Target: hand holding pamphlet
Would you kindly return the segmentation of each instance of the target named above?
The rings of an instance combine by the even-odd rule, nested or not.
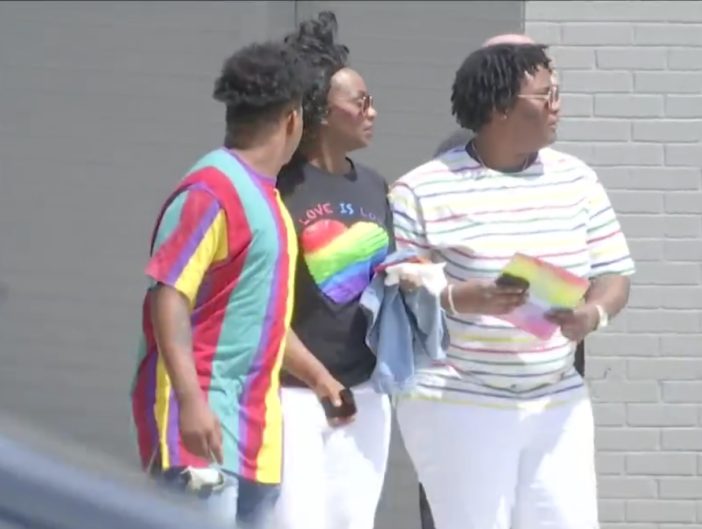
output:
[[[526,303],[508,314],[498,317],[543,340],[549,339],[558,328],[556,324],[549,321],[545,315],[556,310],[572,310],[579,305],[589,286],[589,280],[577,276],[564,269],[537,258],[520,253],[516,253],[505,267],[501,275],[497,280],[498,284],[513,286],[528,286],[528,298]]]

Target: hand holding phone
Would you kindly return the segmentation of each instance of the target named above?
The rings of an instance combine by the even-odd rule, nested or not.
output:
[[[356,414],[357,410],[354,396],[352,392],[349,388],[344,388],[338,393],[341,400],[341,406],[334,406],[329,397],[323,397],[320,401],[324,409],[325,414],[328,419],[346,419],[352,417]]]
[[[504,273],[499,276],[495,282],[497,286],[504,288],[513,288],[520,289],[524,291],[528,290],[530,285],[529,281],[521,277],[517,276],[508,273]]]

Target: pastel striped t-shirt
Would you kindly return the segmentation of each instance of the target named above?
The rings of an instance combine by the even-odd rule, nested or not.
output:
[[[445,270],[450,283],[474,278],[495,280],[514,253],[521,252],[547,261],[589,279],[605,274],[632,275],[634,267],[625,238],[605,190],[594,171],[578,159],[550,148],[541,149],[534,164],[519,173],[502,173],[484,167],[468,155],[463,146],[446,152],[403,176],[391,186],[390,199],[393,210],[395,233],[398,248],[412,248],[435,261],[446,263]],[[450,368],[426,366],[419,370],[417,393],[426,397],[457,401],[497,398],[518,402],[566,392],[581,387],[583,382],[573,367],[575,344],[556,332],[550,339],[543,341],[495,317],[471,314],[447,315],[451,340],[449,351]]]
[[[285,337],[291,319],[294,270],[297,254],[294,228],[272,180],[256,174],[227,150],[220,149],[204,157],[191,171],[186,179],[192,183],[179,192],[165,209],[157,229],[153,251],[145,272],[154,285],[160,283],[173,287],[183,294],[190,304],[194,361],[203,394],[220,421],[223,435],[224,469],[248,479],[263,483],[279,483],[281,476],[282,446],[282,419],[279,397],[279,376]],[[150,297],[147,291],[143,308],[143,327],[138,368],[132,391],[132,403],[142,463],[146,468],[157,457],[160,468],[208,465],[184,449],[178,430],[178,406],[163,360],[157,349],[150,316]],[[223,189],[213,188],[209,181],[227,182]]]

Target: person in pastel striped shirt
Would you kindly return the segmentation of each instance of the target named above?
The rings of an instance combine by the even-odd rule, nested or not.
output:
[[[302,98],[307,86],[307,70],[296,54],[281,42],[249,45],[231,56],[225,63],[214,90],[214,98],[226,105],[227,146],[206,154],[190,170],[164,204],[153,233],[150,258],[145,271],[151,283],[143,301],[143,329],[138,366],[132,389],[132,403],[142,467],[163,481],[205,495],[214,513],[233,528],[264,529],[269,523],[282,476],[282,417],[279,393],[279,373],[290,320],[297,248],[294,228],[275,186],[276,176],[298,146],[302,132]]]
[[[602,328],[626,306],[634,264],[609,199],[595,172],[581,160],[549,147],[556,137],[560,100],[551,62],[543,45],[498,43],[473,52],[457,70],[451,101],[459,125],[476,133],[470,142],[443,153],[395,181],[390,192],[398,248],[411,248],[436,261],[445,262],[450,284],[441,297],[448,314],[451,341],[448,365],[420,369],[416,388],[398,399],[397,418],[405,444],[428,496],[437,529],[592,529],[598,526],[592,407],[586,386],[573,365],[576,344],[593,331]],[[516,251],[538,257],[590,280],[590,289],[576,310],[550,315],[560,329],[548,340],[539,339],[498,318],[524,303],[529,295],[522,287],[498,286],[495,280]]]

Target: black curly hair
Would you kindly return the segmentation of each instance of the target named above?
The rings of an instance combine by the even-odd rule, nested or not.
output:
[[[547,46],[539,44],[498,44],[476,50],[467,57],[456,73],[451,95],[452,113],[461,127],[477,132],[489,122],[494,111],[503,112],[511,108],[515,103],[521,88],[521,84],[526,74],[534,74],[540,66],[551,70],[551,62],[546,52]]]
[[[253,135],[258,134],[262,127],[266,127],[275,122],[290,108],[301,104],[302,98],[309,84],[309,76],[305,61],[300,60],[299,54],[284,43],[272,41],[247,45],[232,55],[224,62],[220,77],[216,80],[213,95],[214,99],[226,104],[227,146],[234,148],[245,148]]]
[[[310,76],[310,82],[303,98],[304,129],[299,151],[305,148],[314,138],[327,111],[327,98],[330,87],[331,79],[335,73],[347,66],[349,48],[335,42],[338,25],[335,14],[330,11],[319,12],[316,19],[307,20],[300,23],[297,30],[285,37],[284,41],[289,47],[297,52],[306,63]]]

